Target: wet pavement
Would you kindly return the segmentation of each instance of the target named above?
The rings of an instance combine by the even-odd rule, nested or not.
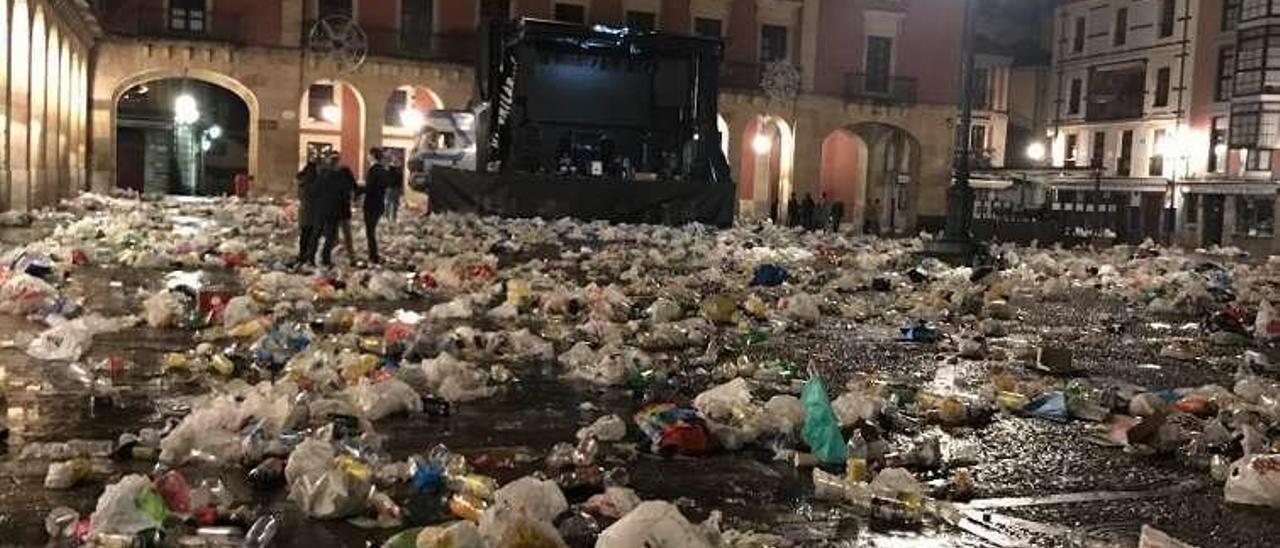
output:
[[[975,449],[975,499],[963,508],[976,521],[970,530],[894,531],[863,520],[844,507],[813,501],[809,476],[761,447],[703,458],[611,457],[630,472],[631,486],[644,498],[673,500],[693,522],[720,510],[724,527],[776,534],[799,546],[1112,546],[1135,545],[1139,526],[1147,523],[1198,546],[1275,546],[1280,533],[1276,510],[1224,503],[1221,486],[1202,471],[1170,455],[1144,456],[1090,442],[1090,426],[1078,421],[1064,424],[1002,414],[989,425],[976,428],[922,427],[916,432],[943,435],[944,445],[966,445]],[[207,392],[206,380],[198,375],[162,374],[159,364],[164,353],[186,351],[196,343],[193,331],[140,327],[98,336],[83,362],[121,355],[133,364],[127,372],[110,380],[120,393],[109,402],[92,401],[85,383],[67,363],[35,361],[21,350],[41,324],[0,314],[0,394],[10,432],[0,476],[0,546],[45,545],[44,517],[55,506],[69,506],[87,514],[102,490],[105,478],[63,492],[43,489],[45,463],[17,458],[23,447],[33,442],[116,438],[121,432],[165,425],[165,410],[177,397]],[[399,460],[441,443],[469,457],[478,470],[504,483],[535,471],[553,444],[568,440],[593,418],[612,412],[628,419],[643,403],[627,391],[566,382],[549,362],[520,368],[516,382],[502,386],[494,397],[457,405],[450,417],[391,417],[376,424],[390,455]],[[1153,388],[1231,384],[1241,350],[1220,350],[1205,344],[1193,317],[1157,317],[1133,310],[1120,299],[1083,287],[1063,302],[1013,301],[1020,315],[1005,340],[1029,339],[1071,347],[1083,377],[1099,381],[1117,379]],[[758,361],[782,358],[821,370],[829,386],[838,387],[859,373],[911,384],[941,383],[959,392],[978,393],[1000,366],[994,362],[957,360],[947,345],[916,345],[892,341],[898,327],[825,317],[819,328],[780,335],[743,352]],[[183,468],[191,479],[219,476],[235,491],[285,513],[285,522],[275,546],[358,546],[381,541],[398,530],[362,530],[344,521],[310,521],[285,500],[283,491],[254,494],[244,481],[242,468]],[[136,293],[157,291],[167,270],[88,266],[75,271],[66,293],[83,298],[86,309],[113,314],[139,311]],[[403,489],[391,494],[410,498],[411,524],[444,521],[449,513],[437,500],[412,497]],[[1159,357],[1160,348],[1175,338],[1191,338],[1201,359],[1189,362]],[[374,309],[426,311],[436,300],[346,303]],[[40,229],[0,231],[0,240],[10,245],[48,233]],[[678,394],[690,399],[712,382],[694,372]],[[503,266],[546,257],[546,252],[525,250],[523,256],[503,256]],[[115,474],[150,470],[146,462],[113,463]],[[888,305],[883,294],[863,293],[871,306]],[[209,272],[234,288],[235,280],[223,270]],[[569,493],[572,503],[586,494]],[[762,402],[772,394],[755,393]]]

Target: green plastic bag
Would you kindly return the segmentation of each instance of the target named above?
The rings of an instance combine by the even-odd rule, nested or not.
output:
[[[803,390],[801,398],[805,408],[805,419],[802,434],[817,461],[824,464],[841,465],[846,462],[847,454],[845,443],[840,431],[839,422],[833,411],[822,380],[817,376],[811,376]]]
[[[163,498],[155,489],[148,487],[141,492],[137,497],[136,504],[139,510],[161,524],[165,523],[169,513],[168,509]]]

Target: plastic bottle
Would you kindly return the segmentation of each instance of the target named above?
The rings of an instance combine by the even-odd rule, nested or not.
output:
[[[860,430],[855,428],[851,435],[847,444],[846,481],[852,484],[867,481],[868,463],[868,445]]]
[[[45,530],[52,539],[69,538],[74,534],[77,524],[80,520],[80,514],[71,508],[65,507],[56,507],[46,516],[45,523]]]
[[[447,482],[450,489],[456,493],[465,494],[480,499],[489,499],[499,486],[496,480],[490,477],[479,474],[467,474],[448,477]]]
[[[456,493],[450,497],[448,504],[450,511],[456,516],[473,522],[478,523],[487,505],[483,500],[461,493]]]
[[[281,519],[278,514],[273,513],[261,516],[253,523],[246,534],[243,546],[245,548],[264,548],[269,545],[278,532],[280,525]]]
[[[589,466],[594,463],[599,451],[599,446],[597,438],[593,435],[590,435],[579,442],[578,446],[574,450],[572,454],[572,463],[577,467]]]

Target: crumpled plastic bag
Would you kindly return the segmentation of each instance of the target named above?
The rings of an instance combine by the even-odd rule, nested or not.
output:
[[[675,321],[680,319],[683,313],[682,307],[676,302],[661,296],[653,302],[646,310],[646,314],[653,323],[666,323]]]
[[[157,328],[175,327],[182,318],[186,299],[181,293],[166,290],[155,293],[143,302],[145,320],[150,327]]]
[[[1275,339],[1280,336],[1280,317],[1273,306],[1266,300],[1261,300],[1258,312],[1255,319],[1254,330],[1254,336],[1258,341],[1267,342]]]
[[[285,468],[285,474],[289,487],[289,499],[295,503],[310,517],[320,519],[334,519],[353,515],[363,510],[372,491],[371,476],[367,470],[351,470],[338,464],[334,448],[329,443],[314,439],[308,439],[298,446],[290,456]]]
[[[841,395],[832,403],[832,407],[842,426],[846,426],[861,420],[873,420],[881,414],[885,407],[885,401],[881,397],[867,389],[854,390]]]
[[[416,537],[416,548],[487,548],[475,524],[466,520],[461,520],[441,525],[428,526],[422,529]]]
[[[820,377],[815,376],[810,378],[803,389],[801,398],[805,407],[806,415],[802,433],[805,441],[809,446],[813,455],[820,463],[837,464],[845,463],[847,456],[846,446],[840,430],[839,423],[829,401],[824,384]]]
[[[877,492],[887,497],[900,499],[915,498],[922,496],[924,492],[922,484],[908,471],[902,468],[885,468],[879,472],[871,482],[870,487]]]
[[[116,534],[131,535],[144,530],[161,527],[161,523],[139,508],[138,500],[143,492],[152,488],[152,482],[143,475],[133,474],[122,477],[119,482],[107,486],[98,500],[94,511],[90,517],[89,535]]]
[[[414,413],[421,413],[423,409],[422,401],[418,393],[404,381],[394,378],[389,378],[373,384],[366,378],[362,378],[357,385],[347,388],[344,392],[346,396],[359,411],[362,417],[370,421],[376,421],[399,412]]]
[[[29,356],[37,359],[49,361],[77,361],[90,348],[93,337],[100,334],[118,331],[137,324],[137,317],[127,316],[108,318],[95,313],[69,321],[58,316],[49,316],[46,320],[52,326],[39,334],[29,343],[26,351]]]
[[[600,441],[606,442],[621,441],[626,435],[626,423],[617,415],[611,414],[600,417],[590,425],[579,430],[576,435],[577,439],[582,440],[590,436],[594,436]]]
[[[596,515],[617,519],[632,511],[635,507],[639,505],[642,501],[635,491],[626,487],[608,486],[603,493],[594,495],[588,499],[584,506],[584,510]]]
[[[770,431],[789,436],[795,435],[804,422],[805,416],[804,404],[797,398],[790,395],[782,394],[773,396],[764,405],[764,417]]]
[[[256,317],[258,313],[258,307],[256,302],[250,297],[242,295],[230,298],[223,312],[222,318],[224,327],[229,328],[240,325]]]
[[[480,535],[493,546],[522,546],[527,544],[508,544],[503,541],[518,536],[531,535],[551,544],[536,544],[537,546],[564,545],[563,540],[550,524],[554,518],[568,509],[568,503],[556,482],[526,476],[505,485],[493,493],[493,503],[482,513],[479,525]],[[546,528],[537,526],[538,523],[546,524],[553,535],[547,534]]]
[[[777,286],[787,281],[788,277],[788,273],[786,269],[780,266],[773,264],[762,264],[755,269],[749,286]]]
[[[427,311],[427,318],[435,320],[466,319],[472,317],[473,311],[472,305],[469,299],[465,297],[460,297],[448,302],[435,305]]]
[[[764,418],[760,406],[753,400],[748,382],[742,378],[736,378],[726,383],[710,388],[695,397],[693,404],[706,418],[709,429],[725,449],[738,450],[745,444],[756,440],[763,429]]]
[[[402,366],[401,371],[406,370],[401,378],[421,391],[431,392],[451,402],[463,402],[492,396],[498,388],[489,385],[490,377],[489,372],[469,362],[459,360],[448,353],[443,353],[435,358],[422,362],[419,367]],[[420,376],[411,369],[419,369]]]
[[[704,535],[702,530],[689,522],[673,504],[665,501],[645,501],[601,533],[596,544],[596,548],[648,548],[657,546],[691,548],[709,548],[713,546]]]
[[[239,461],[245,450],[244,436],[240,433],[245,424],[257,420],[268,436],[278,434],[292,425],[298,388],[296,384],[285,380],[275,384],[265,381],[233,394],[222,395],[206,400],[192,410],[160,443],[160,462],[174,466],[181,465],[191,459],[207,460],[222,463]]]
[[[787,317],[795,321],[808,324],[816,323],[820,319],[821,315],[819,308],[819,299],[811,294],[803,293],[798,293],[784,298],[784,310]]]
[[[9,275],[0,286],[0,312],[18,315],[24,315],[48,308],[52,305],[57,296],[57,290],[52,286],[43,280],[22,272],[16,272]]]
[[[1257,454],[1255,455],[1246,455],[1232,464],[1223,491],[1225,500],[1232,503],[1266,506],[1280,509],[1280,454]]]
[[[591,352],[589,346],[583,350],[576,344],[569,352],[579,351],[580,355],[567,357],[562,355],[562,363],[573,364],[563,377],[568,379],[585,381],[602,386],[615,386],[624,384],[630,371],[643,371],[648,369],[652,362],[651,358],[641,350],[634,347],[607,345],[596,352]],[[587,360],[589,351],[595,357],[594,361]]]

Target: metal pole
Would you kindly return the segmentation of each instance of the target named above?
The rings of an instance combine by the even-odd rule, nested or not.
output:
[[[974,197],[970,182],[972,149],[971,144],[975,55],[974,48],[974,29],[976,16],[974,0],[966,0],[962,48],[962,82],[960,98],[960,115],[957,136],[959,141],[954,162],[955,183],[948,189],[948,213],[944,236],[945,240],[968,242],[971,238],[971,229]]]

